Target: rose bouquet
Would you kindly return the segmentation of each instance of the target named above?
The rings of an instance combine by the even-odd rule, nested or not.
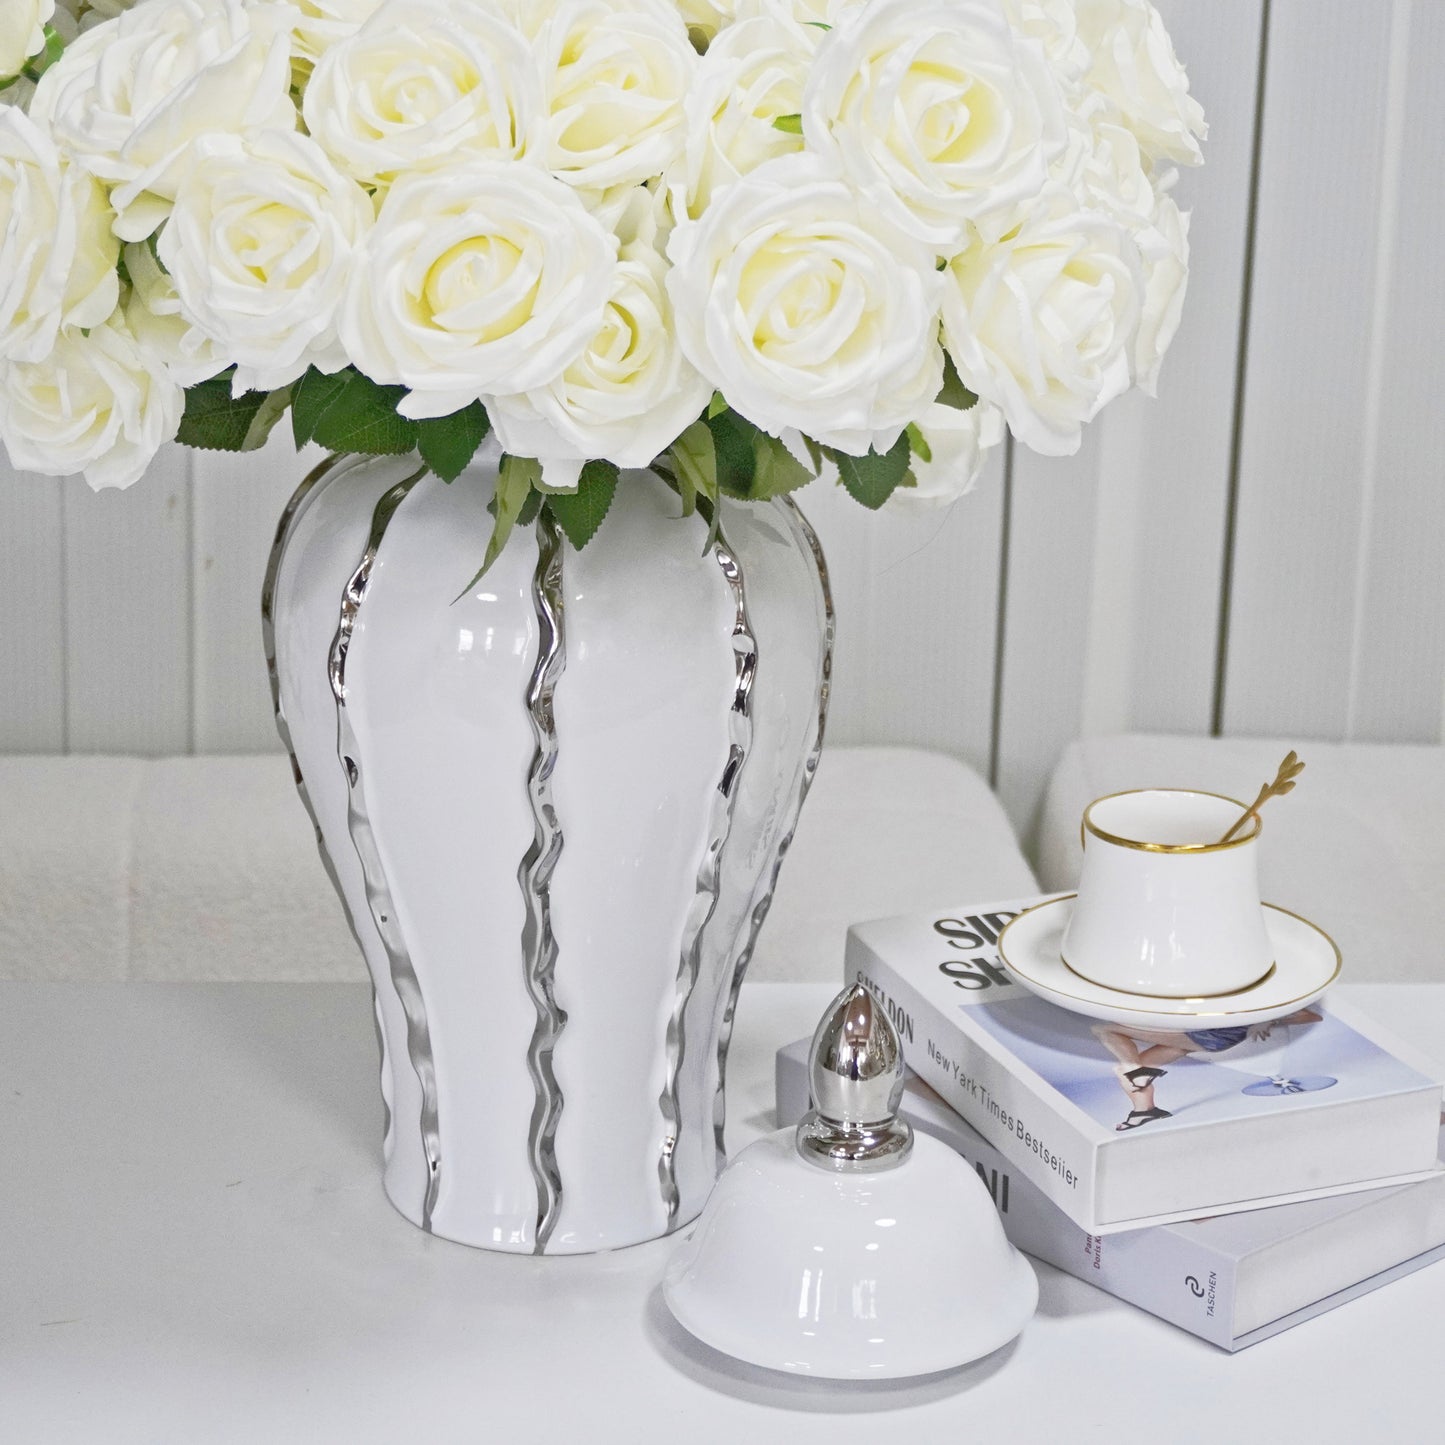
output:
[[[1188,269],[1187,220],[1169,194],[1176,165],[1198,163],[1203,120],[1158,14],[1146,0],[168,0],[112,1],[0,0],[0,435],[16,468],[125,487],[169,440],[222,450],[257,447],[288,408],[296,441],[375,455],[414,452],[445,480],[459,477],[490,432],[502,449],[491,554],[543,505],[577,546],[594,534],[625,468],[654,467],[692,508],[786,492],[826,469],[869,508],[897,494],[946,500],[963,492],[1004,430],[1045,454],[1072,453],[1084,423],[1132,384],[1150,390],[1178,322]]]

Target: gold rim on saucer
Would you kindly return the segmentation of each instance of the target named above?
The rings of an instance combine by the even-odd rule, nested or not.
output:
[[[1178,1005],[1191,1003],[1194,998],[1163,999],[1158,996],[1132,994],[1094,984],[1104,994],[1115,994],[1124,999],[1169,1003],[1173,1008],[1150,1008],[1131,1002],[1126,1006],[1139,1013],[1146,1013],[1168,1018],[1226,1017],[1255,1012],[1262,1007],[1272,1010],[1317,997],[1334,983],[1342,969],[1342,956],[1339,946],[1327,932],[1304,916],[1279,905],[1262,903],[1262,907],[1297,920],[1328,943],[1335,956],[1335,966],[1326,979],[1295,998],[1275,1001],[1253,1007],[1231,1009],[1179,1010]],[[999,934],[996,946],[1005,965],[1025,981],[1035,981],[1033,976],[1008,958],[1004,945],[1008,933],[1030,914],[1076,899],[1077,892],[1061,895],[1030,907],[1011,920]],[[1051,993],[1088,1005],[1107,1005],[1107,1001],[1066,992],[1041,981],[1040,985]],[[1239,997],[1238,992],[1232,995],[1217,995],[1212,997]],[[1068,970],[1068,964],[1060,957],[1060,963]],[[1258,988],[1260,980],[1249,989]],[[1210,996],[1193,996],[1204,1000]]]

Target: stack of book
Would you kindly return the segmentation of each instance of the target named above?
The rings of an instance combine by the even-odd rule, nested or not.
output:
[[[1137,1032],[1063,1012],[1012,981],[997,952],[997,934],[1037,897],[855,925],[848,934],[847,974],[870,985],[897,1026],[911,1070],[902,1112],[919,1129],[939,1137],[975,1165],[1017,1247],[1226,1349],[1238,1350],[1445,1256],[1445,1146],[1438,1075],[1368,1020],[1332,1001],[1256,1028]],[[794,1124],[809,1107],[806,1039],[777,1054],[779,1124]],[[1146,1108],[1163,1114],[1128,1128],[1147,1089]]]

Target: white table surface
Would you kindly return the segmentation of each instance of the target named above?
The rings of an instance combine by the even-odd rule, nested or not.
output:
[[[351,984],[76,984],[0,983],[0,1439],[7,1445],[131,1442],[477,1442],[838,1441],[843,1421],[881,1441],[1260,1441],[1278,1445],[1437,1440],[1445,1268],[1428,1269],[1232,1357],[1043,1265],[1038,1316],[1018,1341],[972,1367],[911,1384],[839,1386],[793,1380],[735,1364],[693,1342],[670,1321],[656,1288],[668,1241],[601,1256],[546,1261],[488,1254],[422,1235],[388,1207],[378,1177],[380,1113],[367,989]],[[809,1030],[831,990],[827,986],[753,983],[744,992],[729,1081],[733,1148],[771,1127],[773,1049]],[[1340,990],[1418,1046],[1438,1052],[1445,1035],[1445,986],[1380,985]]]

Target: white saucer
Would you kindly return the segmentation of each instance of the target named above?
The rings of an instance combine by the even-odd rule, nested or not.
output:
[[[1095,984],[1071,970],[1061,959],[1061,941],[1076,895],[1072,894],[1033,907],[1012,920],[998,937],[998,951],[1011,974],[1033,993],[1071,1012],[1124,1025],[1157,1028],[1182,1023],[1194,1026],[1247,1026],[1288,1016],[1319,998],[1336,979],[1343,964],[1338,947],[1320,928],[1299,916],[1272,904],[1264,904],[1266,928],[1275,950],[1275,968],[1264,980],[1236,992],[1205,998],[1169,998],[1135,994]]]

